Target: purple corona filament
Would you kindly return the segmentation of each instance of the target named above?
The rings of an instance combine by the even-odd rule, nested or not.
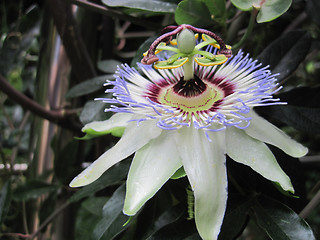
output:
[[[281,89],[276,82],[276,74],[272,75],[268,67],[264,67],[260,68],[261,64],[251,59],[248,54],[244,55],[241,50],[222,65],[205,67],[194,63],[194,78],[191,83],[182,82],[183,76],[183,71],[181,67],[176,69],[155,70],[151,66],[140,64],[137,65],[144,74],[144,76],[139,73],[136,69],[132,68],[125,64],[118,68],[115,80],[106,82],[107,87],[113,85],[113,89],[107,89],[106,93],[113,93],[113,99],[103,98],[96,99],[108,103],[114,104],[105,111],[133,113],[135,116],[133,120],[138,124],[143,121],[152,120],[157,120],[157,126],[165,130],[174,130],[184,126],[188,127],[192,126],[199,130],[208,131],[220,131],[229,126],[234,126],[241,129],[248,128],[251,119],[245,115],[255,106],[265,106],[277,104],[281,104],[278,99],[274,99],[272,95]],[[206,50],[216,51],[216,49],[208,46]],[[190,102],[194,102],[194,106]]]

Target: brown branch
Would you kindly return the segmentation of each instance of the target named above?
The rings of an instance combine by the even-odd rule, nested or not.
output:
[[[299,214],[300,217],[303,218],[307,218],[312,211],[314,211],[314,210],[320,203],[320,189],[316,194],[305,207]]]
[[[83,41],[72,12],[71,5],[63,0],[47,0],[47,5],[49,9],[52,14],[53,19],[58,31],[73,69],[73,72],[77,78],[78,81],[81,82],[90,78],[96,76],[96,71],[86,47]]]
[[[99,13],[110,17],[114,17],[123,20],[128,21],[134,24],[145,27],[149,29],[153,29],[154,30],[158,29],[162,27],[161,25],[153,22],[147,21],[144,19],[133,17],[129,15],[124,14],[120,12],[95,3],[84,0],[67,0],[71,3],[85,8]]]
[[[41,117],[57,124],[61,126],[69,129],[75,131],[79,131],[81,128],[81,124],[75,121],[73,123],[71,120],[75,115],[74,111],[70,110],[48,110],[38,103],[29,98],[11,86],[8,82],[4,77],[0,75],[0,90],[4,92],[10,99],[14,101],[20,105],[24,108]]]
[[[28,239],[34,239],[48,224],[59,214],[66,208],[69,206],[70,202],[67,201],[56,209],[47,219],[43,222],[35,232],[28,236]]]

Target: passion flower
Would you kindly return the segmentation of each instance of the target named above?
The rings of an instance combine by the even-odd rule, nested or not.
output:
[[[307,153],[307,149],[289,137],[279,129],[253,112],[253,107],[280,104],[279,99],[273,98],[273,94],[281,89],[276,80],[276,75],[241,51],[233,55],[229,47],[214,33],[187,25],[182,25],[177,27],[168,27],[161,36],[153,43],[139,66],[141,73],[125,64],[119,67],[114,81],[108,81],[105,85],[113,87],[105,91],[113,94],[113,99],[103,98],[98,99],[113,105],[107,111],[116,112],[111,118],[105,121],[89,123],[82,129],[89,137],[102,134],[116,133],[125,128],[123,135],[116,145],[102,155],[70,183],[71,187],[83,186],[93,182],[112,166],[135,153],[128,176],[125,202],[123,212],[128,215],[135,215],[141,208],[177,171],[183,167],[194,193],[195,203],[194,210],[197,229],[202,238],[208,240],[217,239],[225,213],[227,197],[226,153],[235,161],[247,165],[267,179],[277,183],[286,191],[293,193],[294,189],[289,178],[280,167],[274,156],[265,143],[274,145],[293,157],[301,157]],[[169,51],[175,54],[166,53],[162,59],[155,54],[161,51]],[[194,32],[200,33],[202,40],[196,40],[197,36]],[[168,46],[169,42],[179,47]],[[178,33],[176,40],[171,39]]]

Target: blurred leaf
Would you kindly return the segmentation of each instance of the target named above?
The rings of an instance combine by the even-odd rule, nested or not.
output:
[[[75,226],[75,240],[89,240],[95,227],[97,223],[101,220],[102,216],[102,208],[105,203],[108,199],[105,197],[91,197],[93,198],[89,198],[82,202],[81,206],[77,214]]]
[[[271,239],[280,240],[303,240],[301,239],[315,240],[315,237],[311,229],[307,223],[302,219],[292,210],[286,206],[281,203],[270,198],[264,197],[259,197],[255,203],[252,207],[254,217],[258,225],[268,234]]]
[[[67,143],[59,152],[55,152],[54,165],[54,170],[55,176],[62,184],[66,184],[71,180],[71,176],[76,175],[75,170],[76,172],[77,168],[74,168],[77,158],[79,150],[79,142],[73,139]]]
[[[127,174],[129,169],[130,161],[123,161],[118,164],[118,165],[114,166],[103,174],[102,176],[92,183],[78,190],[74,195],[69,198],[70,203],[78,201],[86,197],[90,196],[94,194],[98,191],[103,189],[109,186],[117,184],[126,177]]]
[[[1,48],[0,49],[0,74],[5,76],[9,73],[11,69],[17,66],[17,60],[20,54],[23,50],[21,47],[21,43],[22,39],[21,33],[10,33],[5,39]]]
[[[133,67],[137,68],[137,62],[140,62],[143,57],[143,53],[144,53],[148,50],[150,46],[157,37],[158,36],[151,36],[145,41],[143,43],[139,48],[136,53],[135,56],[132,60],[130,65]]]
[[[202,0],[206,5],[207,6],[209,11],[210,11],[211,17],[214,20],[218,20],[221,18],[223,18],[224,19],[226,11],[226,1],[224,0]]]
[[[213,25],[213,22],[211,18],[211,15],[204,1],[200,0],[184,0],[179,3],[175,13],[175,20],[177,24],[189,24],[198,27],[205,27]]]
[[[38,33],[38,28],[35,28],[26,30],[29,32],[23,33],[14,31],[7,33],[6,37],[4,40],[3,44],[0,49],[0,75],[7,76],[10,71],[15,68],[19,67],[23,67],[25,63],[25,59],[22,57],[27,49],[31,47],[32,44]],[[35,25],[35,22],[32,22],[33,26]]]
[[[39,213],[39,217],[40,223],[43,223],[54,211],[56,207],[57,203],[57,194],[56,192],[52,192],[41,204],[40,210]]]
[[[72,87],[67,93],[65,97],[69,99],[72,98],[81,96],[89,94],[94,92],[98,90],[100,90],[104,88],[104,83],[106,83],[106,80],[113,80],[115,76],[111,75],[104,75],[102,76],[98,76],[80,83]]]
[[[308,0],[306,3],[306,11],[308,15],[313,21],[319,25],[320,25],[320,14],[319,16],[320,8],[320,1],[318,0]]]
[[[262,110],[268,115],[279,120],[284,123],[304,132],[314,134],[320,134],[320,89],[318,86],[317,88],[301,87],[302,88],[297,88],[290,91],[279,94],[278,97],[280,97],[281,101],[288,102],[288,105],[284,105],[263,107]]]
[[[104,112],[104,110],[106,107],[106,103],[105,103],[101,101],[90,101],[86,103],[79,117],[81,122],[85,125],[86,124],[93,121],[99,121],[107,119],[110,114],[111,116],[111,113],[108,114]]]
[[[22,69],[18,67],[14,69],[10,72],[10,73],[8,77],[8,80],[9,82],[16,90],[21,91],[22,91],[23,86],[23,82],[21,77]]]
[[[0,224],[1,226],[9,210],[10,205],[11,201],[12,194],[11,191],[11,186],[10,181],[7,181],[2,187],[2,188],[0,192]]]
[[[277,73],[281,74],[276,78],[280,81],[284,79],[290,75],[298,66],[304,59],[308,53],[311,45],[312,40],[310,34],[304,31],[293,31],[279,38],[271,43],[258,57],[259,61],[263,63],[263,65],[269,65],[273,73]]]
[[[259,0],[232,0],[233,5],[243,11],[250,11],[254,8],[260,9],[256,19],[258,23],[268,22],[273,20],[277,18],[287,11],[289,8],[292,2],[292,0],[267,0],[263,1]]]
[[[123,184],[115,191],[111,197],[103,207],[102,214],[103,218],[98,222],[93,231],[91,239],[96,240],[101,239],[106,232],[104,239],[111,239],[120,232],[124,230],[124,224],[127,220],[129,216],[123,216],[122,210],[123,208],[125,196],[125,184]],[[112,226],[113,225],[112,229],[108,229]],[[113,226],[116,225],[117,227]]]
[[[118,1],[110,0],[102,0],[102,2],[106,5],[110,7],[123,7],[139,9],[154,12],[170,13],[174,13],[176,8],[176,4],[169,2],[160,1],[156,0],[116,0]]]
[[[121,65],[122,63],[119,61],[113,59],[109,59],[107,60],[103,60],[98,62],[97,65],[98,69],[103,72],[107,73],[111,73],[114,74],[117,69],[117,67]]]
[[[50,193],[56,191],[59,187],[48,183],[36,180],[28,180],[25,184],[18,186],[15,190],[13,194],[13,199],[17,201],[24,201],[37,198],[43,195],[44,194]]]

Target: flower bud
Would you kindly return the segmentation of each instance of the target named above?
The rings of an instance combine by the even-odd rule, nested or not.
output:
[[[185,28],[178,34],[177,39],[177,44],[178,48],[182,53],[189,54],[193,51],[196,45],[196,42],[195,37],[193,31],[190,30]]]

